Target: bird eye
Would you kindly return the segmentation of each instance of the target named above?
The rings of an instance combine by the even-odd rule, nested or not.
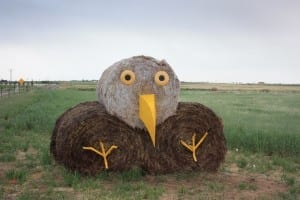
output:
[[[134,83],[135,79],[135,73],[133,71],[129,70],[125,70],[121,73],[120,78],[120,79],[123,84],[130,85]]]
[[[155,75],[154,79],[156,84],[160,86],[164,86],[168,84],[169,80],[169,76],[167,72],[163,71],[158,71]]]

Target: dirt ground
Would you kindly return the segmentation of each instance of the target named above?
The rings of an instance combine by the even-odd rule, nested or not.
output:
[[[235,163],[233,163],[224,169],[214,173],[198,173],[155,176],[146,175],[142,180],[145,184],[148,184],[154,186],[160,185],[163,189],[163,194],[158,198],[162,200],[189,199],[272,199],[282,193],[286,193],[288,189],[287,185],[281,181],[281,177],[279,172],[274,171],[273,174],[266,175],[257,173],[250,173],[239,169]],[[20,185],[16,180],[1,181],[3,184],[2,190],[4,190],[4,199],[18,199],[18,197],[24,188],[28,191],[33,192],[46,193],[48,187],[45,181],[41,181],[45,176],[45,172],[41,166],[37,166],[28,176],[26,182]],[[53,192],[61,192],[74,199],[85,199],[85,193],[91,193],[90,190],[82,192],[70,187],[65,186],[63,182],[63,178],[58,175],[55,178],[58,183],[59,184],[53,187]],[[6,172],[12,168],[16,167],[16,163],[12,162],[0,162],[0,179],[4,180]],[[24,160],[27,155],[23,152],[17,152],[17,162]],[[113,183],[108,180],[104,180],[103,184],[106,186],[107,191],[111,189]],[[30,154],[37,154],[34,150],[29,149]]]
[[[180,196],[182,196],[182,199],[191,199],[194,197],[201,199],[252,199],[265,198],[269,199],[273,196],[277,196],[279,193],[283,193],[287,191],[286,185],[278,181],[266,176],[257,174],[244,174],[232,172],[220,172],[216,173],[210,173],[205,175],[205,177],[196,177],[191,180],[186,180],[178,181],[170,179],[163,184],[165,192],[160,199],[165,200],[181,199]],[[178,187],[184,187],[187,188],[181,192],[184,194],[178,194]],[[248,188],[240,188],[241,184],[248,185]]]

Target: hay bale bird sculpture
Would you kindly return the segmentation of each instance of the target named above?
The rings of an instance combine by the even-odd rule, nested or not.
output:
[[[216,171],[224,159],[226,151],[226,144],[223,132],[223,125],[221,119],[210,109],[199,103],[179,102],[180,83],[175,73],[166,61],[159,61],[151,57],[141,56],[135,56],[115,63],[104,71],[98,83],[97,90],[98,101],[81,103],[63,113],[57,120],[51,139],[50,150],[56,161],[70,170],[87,175],[95,175],[103,170],[122,171],[137,167],[141,168],[150,174],[162,174],[183,171]]]

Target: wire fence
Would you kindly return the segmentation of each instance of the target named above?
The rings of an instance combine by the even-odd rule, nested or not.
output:
[[[0,81],[0,98],[8,97],[14,95],[19,95],[23,93],[28,92],[32,90],[34,86],[34,82],[33,81],[29,82],[25,82],[22,84],[16,81]]]

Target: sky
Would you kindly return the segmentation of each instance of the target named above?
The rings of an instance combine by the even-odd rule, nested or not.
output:
[[[21,78],[28,80],[98,80],[105,69],[114,63],[122,59],[138,55],[145,55],[165,60],[170,64],[181,81],[236,83],[255,83],[259,82],[274,83],[300,83],[300,0],[212,0],[206,1],[196,0],[89,0],[0,0],[0,79],[10,80],[10,68],[12,72],[12,79],[17,80]]]

